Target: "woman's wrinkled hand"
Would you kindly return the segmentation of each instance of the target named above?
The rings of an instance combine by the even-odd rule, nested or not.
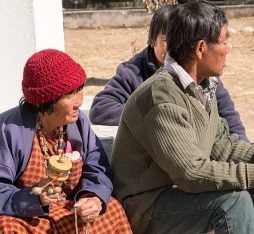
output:
[[[62,189],[59,185],[58,187],[58,182],[53,182],[54,185],[48,183],[52,181],[52,179],[48,178],[44,178],[46,179],[42,179],[38,184],[39,188],[43,188],[40,194],[38,194],[40,199],[40,202],[42,206],[49,205],[50,203],[54,203],[60,201],[58,200],[61,192],[62,192]],[[48,193],[49,188],[51,188],[51,194]]]
[[[48,192],[43,191],[39,196],[41,205],[43,206],[48,205],[51,203],[55,203],[58,202],[59,194],[59,193],[54,194],[50,195],[49,196]]]
[[[92,196],[88,197],[84,197],[79,199],[79,201],[74,204],[74,208],[75,208],[78,215],[79,215],[83,222],[88,223],[93,223],[98,217],[102,209],[102,207],[101,202],[99,198],[95,196]]]

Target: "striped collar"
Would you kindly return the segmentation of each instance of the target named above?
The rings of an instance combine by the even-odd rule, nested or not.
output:
[[[164,68],[170,73],[177,76],[178,77],[181,84],[186,91],[189,90],[189,91],[191,95],[196,97],[196,98],[202,106],[204,108],[205,108],[208,113],[210,113],[211,107],[211,103],[215,95],[216,90],[218,82],[218,79],[215,77],[209,77],[209,78],[202,81],[200,85],[197,85],[196,83],[188,73],[171,57],[167,54],[164,64]]]

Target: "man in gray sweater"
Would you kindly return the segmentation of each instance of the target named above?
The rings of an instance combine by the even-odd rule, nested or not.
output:
[[[254,233],[254,211],[252,199],[254,184],[254,145],[239,139],[238,135],[229,133],[227,122],[218,115],[215,93],[217,82],[216,77],[221,76],[225,64],[226,56],[229,51],[228,38],[228,22],[223,10],[207,2],[196,1],[176,6],[169,17],[169,23],[167,33],[168,53],[165,63],[165,67],[157,72],[140,86],[135,91],[128,100],[122,115],[113,150],[112,165],[114,176],[115,195],[122,203],[126,211],[134,232],[138,234],[145,233],[154,234],[158,233],[191,234],[206,233],[214,230],[215,233],[224,233],[249,234]]]

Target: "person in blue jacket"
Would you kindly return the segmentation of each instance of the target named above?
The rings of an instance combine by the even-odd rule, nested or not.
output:
[[[155,12],[151,20],[148,38],[148,46],[142,51],[134,56],[128,61],[119,64],[116,70],[116,74],[109,80],[104,89],[95,96],[89,114],[90,121],[94,124],[109,125],[115,126],[119,124],[120,117],[127,100],[136,88],[151,76],[163,65],[167,51],[166,36],[165,37],[168,22],[167,19],[171,11],[174,7],[174,5],[168,5],[160,8]],[[240,118],[239,114],[235,109],[234,104],[227,90],[219,78],[216,93],[219,116],[225,118],[228,122],[230,132],[238,134],[241,139],[248,140],[245,129]]]

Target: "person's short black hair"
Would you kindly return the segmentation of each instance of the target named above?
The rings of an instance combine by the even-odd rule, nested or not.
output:
[[[172,9],[173,9],[174,5],[166,5],[161,7],[157,10],[156,10],[151,20],[150,25],[148,36],[148,44],[152,46],[153,46],[156,39],[159,33],[162,32],[163,35],[166,35],[166,32],[168,23],[170,23],[168,20],[168,18]]]
[[[177,3],[179,4],[183,4],[187,2],[194,1],[196,0],[178,0]]]
[[[168,18],[167,36],[166,37],[168,48],[168,54],[172,57],[181,65],[186,62],[192,59],[193,52],[199,40],[203,40],[207,42],[208,45],[212,45],[218,43],[220,33],[223,26],[228,23],[227,19],[223,10],[213,4],[209,3],[205,1],[191,1],[183,4],[177,4],[171,12]]]
[[[21,108],[25,108],[32,112],[36,114],[36,113],[41,112],[42,114],[46,113],[49,114],[53,113],[54,110],[54,106],[58,101],[61,97],[58,98],[58,99],[48,102],[44,103],[40,105],[34,105],[30,103],[28,103],[24,97],[22,97],[19,102],[20,109]],[[83,84],[74,90],[63,96],[75,94],[84,88],[84,84]]]

